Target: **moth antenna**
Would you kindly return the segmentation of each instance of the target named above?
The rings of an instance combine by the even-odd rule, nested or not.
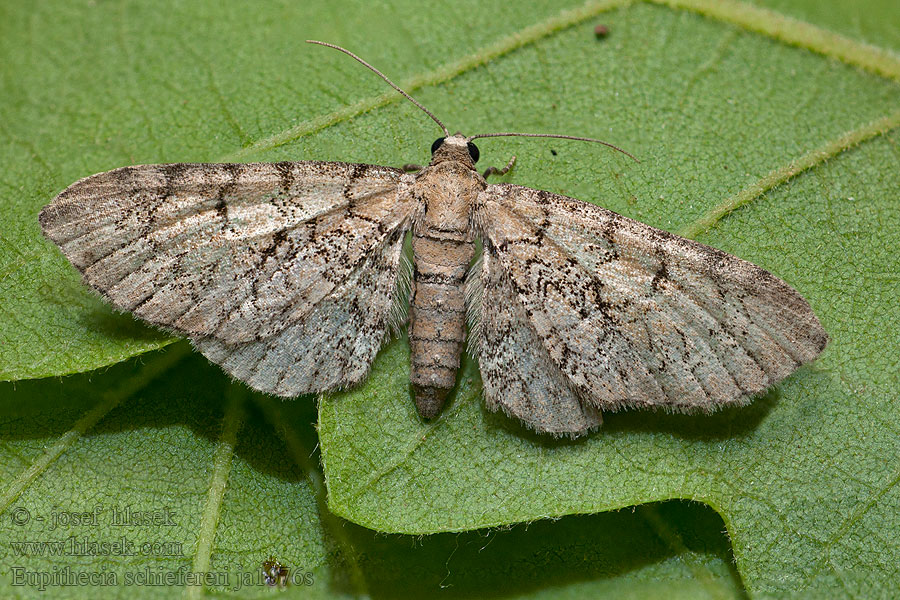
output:
[[[624,154],[640,164],[640,160],[628,152],[610,143],[597,139],[564,135],[552,134],[519,133],[511,132],[502,132],[500,133],[494,133],[473,135],[468,137],[466,141],[471,141],[478,138],[518,136],[519,137],[537,137],[565,139],[598,143],[613,149]]]
[[[443,123],[430,111],[417,101],[405,91],[395,84],[385,75],[376,68],[355,54],[337,45],[325,42],[313,40],[307,40],[305,42],[320,45],[335,49],[348,55],[372,71],[380,77],[393,88],[433,119],[441,128],[448,138],[450,135],[449,131]]]

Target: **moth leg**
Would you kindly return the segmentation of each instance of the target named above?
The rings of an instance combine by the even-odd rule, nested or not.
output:
[[[401,170],[405,172],[414,172],[422,170],[424,166],[415,164],[408,163],[401,166]]]
[[[514,155],[503,169],[499,169],[492,166],[485,170],[482,177],[486,178],[491,175],[504,175],[511,169],[517,159]]]

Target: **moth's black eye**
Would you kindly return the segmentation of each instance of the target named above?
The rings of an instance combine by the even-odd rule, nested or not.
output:
[[[437,150],[443,143],[445,138],[437,138],[433,143],[431,147],[431,153],[434,154]]]
[[[471,142],[467,142],[467,147],[469,155],[472,159],[473,163],[477,163],[480,156],[480,152],[478,148],[475,144]]]

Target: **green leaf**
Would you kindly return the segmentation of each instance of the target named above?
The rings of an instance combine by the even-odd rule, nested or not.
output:
[[[209,3],[133,5],[54,3],[0,8],[0,51],[6,76],[0,81],[0,379],[20,382],[0,387],[2,579],[7,595],[22,593],[9,567],[22,564],[37,572],[67,565],[123,573],[142,569],[253,572],[270,552],[316,581],[288,593],[426,595],[447,584],[451,595],[668,595],[671,585],[685,596],[734,596],[741,586],[758,596],[888,596],[900,583],[900,547],[890,534],[899,524],[896,453],[898,270],[892,251],[900,226],[897,208],[900,69],[897,56],[871,44],[897,49],[898,16],[887,3],[854,20],[843,3],[774,2],[782,14],[734,2],[678,1],[656,4],[548,2],[474,2],[424,9],[417,3],[254,6]],[[484,140],[480,147],[485,165],[520,157],[508,181],[578,197],[665,229],[682,232],[759,264],[790,282],[807,297],[833,339],[824,356],[745,409],[702,418],[637,412],[608,415],[602,432],[576,442],[543,439],[482,408],[476,364],[464,364],[458,393],[439,420],[427,425],[417,420],[407,388],[408,350],[401,339],[382,351],[365,386],[319,403],[319,437],[331,511],[379,531],[416,534],[467,530],[413,540],[403,535],[376,536],[329,513],[315,463],[312,401],[281,404],[231,388],[218,370],[178,346],[139,368],[129,362],[100,375],[28,382],[23,379],[88,371],[169,344],[171,339],[111,310],[81,286],[73,269],[40,235],[35,216],[42,205],[77,178],[125,164],[215,160],[325,159],[397,165],[426,159],[435,125],[346,56],[299,43],[308,37],[347,45],[409,89],[452,128],[472,133],[504,130],[543,131],[602,137],[641,157],[639,166],[602,148],[555,140]],[[129,505],[155,509],[168,504],[180,515],[175,527],[129,529],[135,538],[182,542],[179,557],[14,557],[10,542],[66,539],[37,525],[16,526],[10,516],[22,506],[35,515]],[[64,533],[114,542],[120,529],[78,526]],[[674,498],[698,499],[721,515],[688,503],[651,504],[621,513],[600,512]],[[496,531],[482,528],[580,513],[600,513]],[[726,527],[740,576],[729,570]],[[592,36],[598,21],[610,26],[609,38]]]
[[[188,594],[259,598],[269,591],[260,574],[263,561],[273,555],[293,573],[285,597],[423,597],[442,589],[452,597],[484,597],[490,590],[508,597],[563,597],[582,594],[598,597],[716,598],[737,596],[741,590],[719,516],[698,504],[674,503],[508,528],[424,537],[377,534],[329,514],[317,461],[314,404],[307,402],[281,403],[228,383],[212,365],[180,343],[170,350],[113,367],[105,373],[0,385],[0,596],[38,597],[42,587],[55,597],[94,597],[113,586],[130,598],[169,596],[189,578],[209,574],[206,583]]]

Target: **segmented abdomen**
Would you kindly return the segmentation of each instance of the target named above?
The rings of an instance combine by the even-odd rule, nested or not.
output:
[[[464,282],[469,265],[474,255],[474,245],[466,231],[445,230],[426,227],[415,232],[412,241],[415,267],[410,308],[411,382],[414,388],[416,405],[419,413],[424,419],[436,416],[442,407],[449,391],[454,385],[465,338],[465,309]]]

